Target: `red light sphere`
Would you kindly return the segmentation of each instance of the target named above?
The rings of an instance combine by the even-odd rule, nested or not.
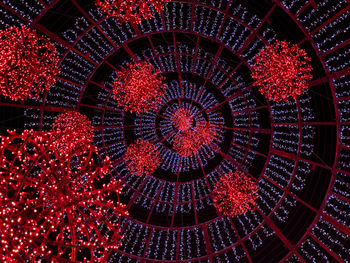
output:
[[[214,205],[219,212],[224,215],[228,216],[232,216],[241,215],[247,213],[255,204],[258,194],[257,195],[258,190],[256,185],[248,176],[241,172],[237,171],[234,173],[231,172],[221,177],[219,181],[216,183],[215,188],[212,193]]]
[[[154,146],[151,142],[144,140],[138,140],[134,143],[129,145],[125,154],[124,159],[126,163],[127,167],[129,171],[137,176],[148,176],[152,174],[157,168],[159,166],[160,160],[159,154],[156,146]]]
[[[128,22],[138,24],[144,19],[148,19],[153,17],[155,13],[159,13],[163,11],[165,3],[169,2],[171,0],[96,0],[95,2],[98,8],[108,17],[115,17],[118,21],[120,23]]]
[[[201,144],[203,145],[207,145],[211,143],[214,140],[216,132],[215,133],[215,128],[209,123],[211,122],[204,121],[206,122],[201,122],[195,127],[195,131],[200,140]]]
[[[192,125],[193,121],[193,117],[191,113],[188,109],[181,107],[174,111],[172,118],[172,123],[176,129],[180,130],[181,131],[186,131],[190,129]]]
[[[184,132],[180,132],[174,137],[173,144],[173,150],[179,154],[184,157],[189,157],[194,155],[198,153],[201,146],[201,141],[194,130],[190,129],[190,130]]]
[[[165,78],[159,75],[159,71],[153,68],[153,66],[145,62],[137,62],[135,63],[131,63],[125,68],[117,72],[117,76],[114,81],[113,86],[113,94],[119,106],[123,106],[126,111],[141,113],[156,109],[158,104],[160,103],[164,95],[164,91],[167,87],[162,83]]]
[[[181,131],[176,135],[174,136],[173,145],[173,150],[179,153],[181,156],[186,157],[192,156],[199,153],[200,148],[204,145],[208,145],[214,140],[215,136],[215,130],[212,125],[208,122],[201,122],[193,128],[195,129],[190,129],[185,131]]]
[[[57,51],[55,47],[48,38],[41,36],[33,30],[21,25],[21,27],[11,27],[4,30],[0,30],[0,91],[2,95],[15,101],[20,100],[25,100],[29,98],[39,98],[39,95],[45,90],[49,90],[50,86],[56,83],[56,76],[59,72],[58,64],[59,60],[58,56],[54,53]]]
[[[80,154],[87,150],[92,143],[94,134],[93,129],[94,129],[87,117],[78,112],[74,111],[68,111],[57,116],[52,126],[51,147],[61,155]]]
[[[283,101],[287,101],[291,98],[295,98],[308,88],[308,84],[312,77],[311,73],[312,69],[310,63],[311,59],[307,55],[304,49],[300,49],[296,44],[292,45],[285,41],[277,41],[273,44],[269,45],[262,49],[256,57],[251,69],[252,71],[252,77],[254,80],[254,85],[258,87],[260,92],[268,99],[278,102]]]
[[[125,206],[119,202],[119,195],[122,185],[108,174],[111,164],[109,158],[103,160],[97,153],[95,148],[91,147],[82,156],[70,156],[66,158],[60,158],[46,148],[50,139],[48,133],[25,131],[20,135],[13,131],[6,137],[0,135],[0,201],[1,205],[0,216],[0,257],[2,262],[46,261],[51,262],[76,261],[106,261],[108,256],[107,250],[117,248],[122,238],[120,231],[120,224],[121,216],[126,215]]]

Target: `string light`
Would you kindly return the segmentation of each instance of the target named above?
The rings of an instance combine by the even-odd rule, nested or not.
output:
[[[162,82],[165,78],[159,75],[159,71],[153,68],[153,66],[145,62],[137,62],[135,63],[131,63],[125,68],[117,72],[117,76],[114,80],[113,87],[113,95],[119,106],[123,106],[126,111],[141,113],[156,109],[157,105],[161,102],[166,86]]]
[[[305,50],[301,49],[296,45],[292,45],[285,41],[277,41],[273,44],[269,45],[262,49],[256,57],[251,69],[252,69],[252,77],[254,80],[254,85],[258,87],[260,92],[268,99],[278,102],[283,101],[287,101],[291,98],[295,98],[308,88],[308,83],[312,78],[311,72],[312,68],[310,64],[311,58],[307,56]]]
[[[57,48],[50,42],[48,38],[37,34],[35,30],[30,29],[24,26],[20,27],[10,27],[5,30],[0,30],[0,91],[2,95],[15,101],[20,100],[25,100],[29,98],[39,98],[39,95],[45,90],[49,90],[51,85],[56,83],[55,77],[59,72],[58,66],[59,58],[55,53]]]

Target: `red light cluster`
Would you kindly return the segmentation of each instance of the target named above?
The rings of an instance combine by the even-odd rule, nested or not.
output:
[[[38,132],[25,130],[21,135],[13,131],[7,136],[0,136],[0,201],[1,205],[0,216],[0,245],[1,261],[8,262],[51,260],[58,262],[64,260],[74,261],[99,260],[107,260],[107,250],[115,248],[119,245],[122,237],[119,228],[121,216],[126,215],[125,206],[119,202],[119,194],[122,188],[121,184],[109,175],[110,161],[108,157],[104,160],[98,155],[95,147],[88,147],[83,154],[79,155],[61,157],[54,151],[49,150],[50,140],[50,133]]]
[[[219,212],[224,215],[228,216],[232,216],[244,214],[251,210],[254,205],[256,200],[258,197],[258,190],[256,184],[246,175],[242,172],[237,171],[233,173],[231,172],[221,177],[219,181],[216,183],[215,188],[212,193],[214,205]]]
[[[193,121],[193,117],[191,113],[188,109],[181,107],[180,106],[173,114],[172,119],[172,123],[176,129],[180,130],[181,131],[186,131],[190,129],[192,125]]]
[[[158,104],[160,103],[164,95],[164,91],[166,86],[162,83],[165,77],[159,76],[159,71],[153,68],[153,66],[145,62],[137,62],[135,63],[131,63],[125,68],[117,72],[117,76],[114,81],[113,86],[113,95],[119,106],[123,107],[127,111],[141,113],[156,109]]]
[[[291,98],[295,98],[308,88],[308,84],[312,77],[311,73],[312,69],[310,63],[311,59],[306,54],[305,50],[301,49],[296,45],[292,45],[285,41],[277,41],[273,44],[269,45],[262,49],[256,57],[251,69],[252,71],[252,77],[254,80],[254,85],[258,87],[260,92],[268,99],[278,102],[283,101],[287,101]]]
[[[57,48],[50,42],[48,38],[38,35],[35,30],[23,26],[21,27],[11,27],[4,30],[0,30],[0,59],[1,63],[0,70],[0,91],[2,95],[15,101],[20,100],[25,100],[29,98],[39,98],[39,95],[45,90],[49,90],[50,86],[56,83],[55,77],[59,72],[58,64],[59,58],[55,53]]]
[[[134,143],[129,145],[125,154],[124,159],[127,165],[128,170],[133,173],[137,176],[148,176],[152,174],[157,168],[159,166],[160,160],[159,154],[156,147],[151,142],[144,140],[138,140]]]
[[[68,111],[57,116],[52,126],[52,132],[51,139],[52,148],[56,151],[61,155],[69,156],[73,153],[76,154],[80,154],[84,152],[92,143],[94,134],[92,125],[85,115],[75,111]]]
[[[193,128],[185,131],[181,131],[175,135],[173,142],[173,147],[174,151],[178,152],[182,157],[188,157],[197,154],[200,149],[203,145],[207,145],[211,143],[214,139],[215,135],[215,130],[213,126],[208,122],[202,122]]]
[[[128,22],[138,24],[144,19],[149,19],[153,17],[155,13],[159,13],[163,11],[165,3],[169,2],[171,0],[96,0],[95,2],[98,8],[108,17],[115,17],[118,21],[120,23]]]

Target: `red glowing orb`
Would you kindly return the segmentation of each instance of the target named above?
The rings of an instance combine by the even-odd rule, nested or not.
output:
[[[68,111],[57,116],[52,126],[52,134],[51,138],[52,144],[52,148],[58,152],[61,155],[80,154],[86,151],[90,146],[93,140],[94,133],[93,130],[94,129],[87,117],[78,112],[74,111]]]
[[[128,22],[138,24],[144,19],[149,19],[153,17],[155,13],[159,13],[163,11],[165,3],[169,2],[171,0],[96,0],[95,2],[98,8],[108,17],[115,17],[118,21],[120,23]]]
[[[126,111],[141,113],[156,109],[158,104],[160,103],[164,95],[164,91],[167,87],[162,83],[165,78],[159,75],[159,71],[153,68],[153,66],[145,62],[130,63],[127,67],[117,72],[117,76],[114,81],[113,86],[113,94],[119,106],[123,106]]]
[[[228,216],[232,216],[241,215],[247,213],[255,204],[258,194],[257,195],[258,190],[256,184],[254,184],[248,176],[241,172],[237,171],[234,173],[231,172],[221,177],[220,179],[216,184],[215,188],[212,193],[214,205],[219,212],[224,215]]]
[[[33,30],[23,26],[21,27],[11,27],[5,30],[0,30],[0,91],[2,95],[15,101],[20,100],[25,100],[29,98],[39,98],[39,95],[45,90],[49,90],[50,86],[56,83],[55,77],[59,72],[58,63],[60,58],[55,54],[56,49],[47,37],[40,36]]]
[[[160,162],[160,158],[157,149],[158,148],[148,141],[144,140],[138,140],[134,143],[129,145],[125,154],[124,159],[127,165],[129,171],[137,176],[148,176],[152,174],[158,167]]]
[[[190,129],[192,125],[193,121],[193,117],[191,113],[188,109],[181,107],[180,106],[173,114],[172,119],[172,123],[176,129],[180,130],[181,131],[186,131]]]
[[[72,261],[103,261],[107,260],[109,250],[118,247],[122,238],[119,227],[122,215],[127,215],[124,204],[119,203],[120,183],[108,174],[111,165],[108,157],[104,160],[98,155],[95,148],[91,148],[81,156],[77,157],[60,158],[48,150],[47,146],[50,139],[47,133],[28,131],[18,134],[13,131],[6,137],[1,136],[0,153],[0,233],[1,239],[0,246],[2,262],[47,261],[53,262]]]
[[[200,140],[200,141],[202,145],[207,145],[211,143],[214,139],[216,134],[215,128],[209,123],[211,122],[204,121],[206,122],[201,122],[195,127],[195,131]]]
[[[173,150],[180,154],[181,156],[185,157],[189,157],[197,154],[202,146],[210,144],[215,138],[215,130],[213,126],[208,122],[201,122],[193,128],[195,129],[190,129],[185,131],[181,131],[174,136],[173,145]]]
[[[181,156],[185,157],[189,157],[198,153],[201,146],[201,143],[195,131],[193,130],[187,130],[189,131],[179,133],[174,137],[173,144],[173,150],[180,154]]]
[[[283,101],[287,101],[291,98],[295,98],[308,88],[309,82],[312,78],[311,72],[312,68],[310,64],[311,59],[306,54],[305,50],[301,49],[296,45],[292,45],[285,41],[278,41],[273,44],[269,45],[262,49],[256,57],[251,69],[252,71],[252,77],[254,80],[254,85],[258,87],[260,92],[268,99],[278,102]]]

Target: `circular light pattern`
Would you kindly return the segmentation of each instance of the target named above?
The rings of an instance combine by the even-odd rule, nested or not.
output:
[[[161,100],[163,96],[165,87],[161,82],[165,79],[159,75],[159,71],[154,69],[153,66],[144,62],[139,62],[137,63],[130,63],[129,65],[118,72],[113,84],[113,95],[119,106],[123,106],[126,111],[141,113],[142,112],[147,112],[150,110],[155,109],[157,105]]]
[[[252,66],[252,77],[254,80],[254,85],[259,87],[259,91],[269,99],[277,102],[289,100],[291,98],[295,98],[308,88],[309,82],[312,78],[311,72],[312,68],[310,64],[311,58],[307,56],[305,50],[301,49],[296,45],[292,45],[285,41],[278,41],[263,48],[255,58],[255,62]]]
[[[74,111],[68,111],[57,116],[52,126],[51,137],[51,146],[54,151],[58,152],[61,156],[78,155],[84,153],[91,145],[94,136],[93,129],[91,123],[87,118],[87,117],[78,112]]]
[[[50,86],[56,83],[56,75],[59,73],[58,64],[59,57],[55,54],[57,50],[47,37],[40,36],[35,30],[30,29],[25,26],[17,27],[13,26],[4,30],[0,30],[0,91],[2,95],[15,101],[20,100],[25,100],[29,98],[38,98],[43,91],[50,89]]]
[[[49,259],[60,261],[61,260],[84,261],[105,260],[110,249],[117,248],[122,237],[119,228],[121,215],[128,215],[120,201],[118,196],[121,192],[121,183],[107,175],[111,165],[109,158],[103,159],[96,153],[96,149],[90,146],[81,156],[75,158],[71,155],[60,158],[47,149],[51,139],[48,134],[26,130],[18,135],[14,130],[6,137],[1,136],[0,157],[1,176],[0,187],[1,205],[2,209],[0,215],[1,257],[4,262],[16,262],[29,259],[35,261]],[[112,216],[107,216],[112,212]]]
[[[347,132],[349,128],[348,101],[349,71],[346,19],[349,15],[348,1],[297,1],[250,1],[170,2],[165,5],[164,11],[138,24],[120,23],[115,17],[106,17],[93,5],[75,1],[57,1],[42,7],[31,5],[31,9],[22,9],[18,3],[4,4],[4,23],[19,24],[23,22],[17,13],[33,20],[33,26],[53,38],[60,53],[62,72],[58,81],[45,96],[42,102],[29,102],[14,108],[25,117],[25,127],[49,130],[52,122],[62,108],[77,109],[87,115],[95,128],[94,142],[102,156],[111,156],[111,175],[125,184],[121,199],[126,203],[130,215],[122,222],[123,244],[108,254],[108,262],[263,262],[346,261],[348,253],[342,245],[348,236],[348,196],[346,192],[349,158]],[[253,86],[252,69],[257,54],[266,47],[279,40],[295,43],[311,58],[313,79],[305,90],[295,99],[277,102],[267,99]],[[157,106],[147,112],[129,112],[113,98],[113,81],[119,68],[138,61],[145,61],[159,71],[167,88]],[[254,209],[233,217],[218,214],[213,202],[212,193],[219,179],[233,171],[243,172],[250,178],[255,178],[258,194]],[[173,114],[180,107],[187,108],[193,118],[189,131],[202,122],[209,122],[215,129],[214,141],[207,145],[203,145],[195,156],[182,156],[173,149],[174,139],[180,131],[173,124]],[[137,176],[129,171],[124,158],[128,146],[140,139],[148,141],[156,147],[161,161],[158,168],[149,176]],[[14,120],[8,124],[18,128]],[[63,21],[58,29],[56,21]]]

